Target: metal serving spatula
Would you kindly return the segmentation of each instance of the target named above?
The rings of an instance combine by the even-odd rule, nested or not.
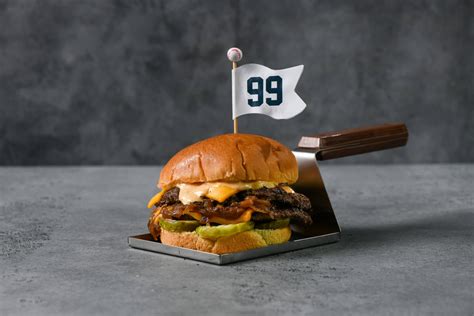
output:
[[[341,232],[338,224],[321,175],[319,169],[317,160],[326,160],[349,156],[381,150],[403,146],[407,143],[408,137],[408,131],[404,123],[392,123],[361,128],[349,129],[336,132],[324,133],[313,136],[303,136],[300,140],[297,147],[293,152],[297,158],[299,169],[299,177],[297,183],[293,185],[294,190],[307,196],[310,200],[314,211],[313,220],[313,224],[310,228],[296,227],[292,228],[305,236],[317,236]]]

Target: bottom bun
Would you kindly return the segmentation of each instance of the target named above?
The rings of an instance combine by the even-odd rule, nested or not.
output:
[[[238,252],[268,246],[274,244],[280,244],[288,241],[291,236],[291,230],[289,226],[278,229],[257,229],[239,233],[226,237],[219,238],[217,241],[202,238],[195,232],[173,232],[162,229],[160,238],[162,243],[166,245],[181,247],[212,253],[219,254]]]

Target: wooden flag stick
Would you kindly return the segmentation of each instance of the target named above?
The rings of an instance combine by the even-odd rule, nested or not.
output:
[[[239,48],[233,47],[228,50],[227,55],[228,59],[232,62],[232,69],[235,70],[238,66],[237,67],[237,62],[241,60],[243,55],[241,50]],[[233,120],[234,134],[237,134],[238,132],[238,122],[237,118],[234,118]],[[232,89],[235,89],[235,87],[232,87]]]
[[[234,134],[237,134],[238,132],[238,119],[236,118],[234,119],[233,120]],[[237,67],[237,62],[234,62],[233,60],[232,64],[232,68],[234,71]]]

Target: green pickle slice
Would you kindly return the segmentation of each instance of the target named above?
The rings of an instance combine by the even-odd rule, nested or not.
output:
[[[288,218],[284,219],[281,219],[268,222],[261,223],[257,223],[255,226],[256,229],[276,229],[283,228],[288,226],[290,222],[290,219]]]
[[[198,221],[190,220],[179,220],[165,219],[161,218],[159,222],[160,226],[164,229],[168,231],[177,232],[189,231],[193,231],[200,225]]]
[[[203,238],[207,239],[216,240],[220,238],[251,230],[255,227],[253,222],[243,222],[245,223],[232,224],[213,226],[200,226],[196,228],[196,233]]]

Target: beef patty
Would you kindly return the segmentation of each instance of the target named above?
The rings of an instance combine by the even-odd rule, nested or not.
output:
[[[311,204],[307,197],[298,193],[288,193],[279,186],[274,188],[265,188],[241,191],[232,196],[222,203],[204,197],[201,202],[195,202],[185,205],[179,200],[179,188],[176,187],[166,192],[161,199],[156,205],[164,218],[183,219],[188,218],[187,212],[199,212],[202,216],[201,223],[204,224],[208,222],[210,217],[215,216],[231,220],[236,219],[249,209],[255,210],[252,216],[252,220],[258,222],[284,218],[289,218],[293,221],[305,225],[310,225],[312,221],[311,215],[312,211]]]

